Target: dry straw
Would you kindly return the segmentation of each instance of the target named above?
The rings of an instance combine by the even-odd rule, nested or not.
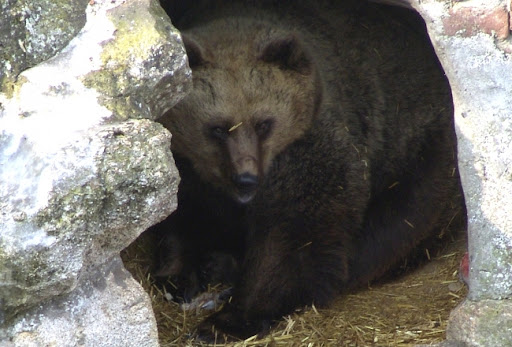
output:
[[[254,337],[236,343],[226,344],[217,343],[218,346],[403,346],[440,342],[444,339],[449,313],[466,296],[466,287],[458,280],[458,267],[466,245],[464,236],[460,235],[450,241],[438,251],[431,250],[421,252],[429,255],[430,259],[414,269],[407,269],[400,275],[386,279],[348,295],[341,296],[327,309],[318,309],[314,306],[305,308],[294,314],[286,317],[275,327],[267,337],[258,340]],[[152,301],[158,325],[161,346],[202,346],[191,338],[194,328],[210,312],[184,312],[177,303],[166,300],[166,293],[154,285],[148,273],[152,258],[150,243],[143,237],[123,252],[123,258],[128,269],[147,291]]]

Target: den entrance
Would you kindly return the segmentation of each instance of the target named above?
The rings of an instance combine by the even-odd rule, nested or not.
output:
[[[402,261],[394,272],[381,279],[347,295],[341,296],[327,309],[318,309],[314,306],[306,307],[287,317],[271,330],[271,334],[261,339],[252,338],[234,344],[241,346],[331,346],[402,346],[418,344],[430,344],[444,340],[449,314],[466,296],[467,290],[460,278],[459,271],[460,263],[466,251],[466,233],[464,225],[455,223],[448,226],[444,234],[433,242],[419,247],[413,257]],[[190,339],[198,323],[216,309],[210,298],[222,289],[215,287],[209,288],[209,292],[191,303],[181,304],[172,300],[164,288],[156,284],[150,273],[154,260],[154,239],[151,234],[145,233],[121,254],[126,267],[142,285],[151,298],[158,326],[161,346],[182,346],[200,343]],[[186,11],[186,2],[162,0],[162,4],[174,22],[177,16]]]

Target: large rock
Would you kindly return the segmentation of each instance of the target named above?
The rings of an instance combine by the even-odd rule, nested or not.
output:
[[[475,301],[467,300],[464,304],[459,306],[452,312],[447,334],[449,339],[465,343],[465,346],[480,346],[484,347],[491,346],[510,346],[512,342],[512,302],[509,300],[485,300]]]
[[[459,167],[468,213],[469,293],[467,300],[451,313],[445,345],[484,346],[509,346],[512,342],[512,136],[512,54],[510,11],[510,0],[471,0],[463,1],[441,0],[374,0],[378,2],[411,7],[417,10],[425,20],[431,39],[451,85],[453,95],[455,122],[458,140],[458,151]]]
[[[70,294],[40,305],[30,310],[25,314],[18,317],[12,322],[10,346],[92,346],[99,347],[122,346],[155,346],[158,339],[153,312],[148,297],[141,294],[139,286],[124,268],[120,259],[116,256],[112,261],[98,268],[95,272],[91,273],[92,277],[83,282]]]
[[[190,74],[180,36],[155,0],[90,1],[85,13],[87,21],[75,38],[76,25],[60,25],[58,42],[69,43],[47,55],[56,55],[11,79],[2,80],[0,100],[0,341],[13,341],[17,346],[34,345],[157,345],[156,326],[148,297],[121,265],[118,254],[142,232],[168,215],[176,208],[176,194],[179,177],[170,152],[170,134],[160,125],[151,121],[173,106],[190,88]],[[56,22],[75,22],[77,6],[65,6],[54,13]],[[14,47],[28,28],[13,28],[8,47]],[[19,5],[9,1],[1,6],[11,9]]]
[[[510,344],[512,327],[512,235],[512,47],[510,40],[509,5],[506,0],[433,1],[407,0],[410,4],[420,12],[425,20],[433,43],[451,84],[455,109],[455,120],[458,142],[459,167],[468,213],[469,291],[468,299],[451,314],[447,338],[453,341],[459,341],[470,346],[504,346]]]
[[[63,1],[49,0],[3,0],[0,4],[0,59],[0,77],[1,91],[11,93],[12,85],[20,72],[41,62],[51,57],[68,44],[84,25],[86,20],[85,9],[88,2],[80,0]]]

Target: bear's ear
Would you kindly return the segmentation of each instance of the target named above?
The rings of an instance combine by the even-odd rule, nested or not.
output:
[[[197,66],[202,65],[206,62],[204,50],[198,42],[193,38],[187,35],[182,35],[183,43],[188,57],[189,65],[192,68]]]
[[[261,47],[259,54],[259,59],[265,62],[277,64],[279,65],[281,69],[285,69],[294,70],[301,73],[306,74],[311,72],[312,63],[310,57],[304,49],[302,44],[296,36],[292,34],[286,34],[286,35],[270,38],[270,40],[264,43]]]

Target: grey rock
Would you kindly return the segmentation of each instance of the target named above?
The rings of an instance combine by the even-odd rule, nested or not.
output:
[[[176,195],[179,179],[170,150],[171,135],[159,124],[145,118],[156,118],[177,102],[190,87],[191,76],[181,38],[155,0],[128,0],[124,1],[94,0],[86,8],[87,21],[80,32],[63,47],[57,49],[54,56],[19,74],[8,93],[0,93],[0,340],[2,344],[28,345],[120,345],[157,345],[156,327],[148,296],[118,262],[119,252],[130,244],[140,233],[169,215],[176,207]]]
[[[442,20],[443,14],[439,5],[431,4],[423,4],[420,9],[435,22],[431,26],[431,36],[450,81],[455,105],[455,120],[458,139],[459,166],[468,212],[469,255],[470,259],[469,287],[471,299],[497,299],[512,297],[512,106],[511,102],[512,88],[512,57],[500,49],[491,36],[482,33],[469,37],[446,36],[443,32]]]
[[[10,326],[9,333],[13,346],[23,347],[28,346],[128,346],[157,346],[157,333],[155,320],[148,297],[141,294],[143,290],[133,279],[129,273],[125,270],[119,257],[114,258],[94,271],[70,294],[58,297],[50,301],[32,309],[16,318]]]
[[[18,175],[19,179],[2,186],[2,228],[0,262],[4,274],[9,280],[0,287],[0,296],[3,300],[3,310],[8,314],[71,290],[76,286],[85,267],[100,264],[129,245],[142,231],[168,215],[176,205],[174,197],[179,182],[169,149],[170,135],[160,125],[146,120],[132,120],[120,124],[99,126],[85,133],[66,147],[44,157],[37,152],[28,140],[19,144],[7,143],[6,148],[17,146],[19,151],[5,156],[0,175],[6,177]],[[25,165],[25,171],[22,175],[19,171],[21,165]],[[48,199],[43,202],[41,195]]]
[[[5,0],[0,3],[0,89],[5,92],[9,91],[10,84],[14,82],[18,74],[24,70],[50,58],[67,45],[84,25],[86,20],[85,8],[88,2],[80,0],[18,0]]]
[[[456,4],[449,1],[426,1],[410,0],[411,4],[421,13],[427,24],[432,41],[451,84],[455,109],[455,121],[458,140],[458,151],[459,167],[468,213],[469,291],[468,299],[451,313],[447,339],[453,343],[459,342],[469,346],[510,346],[512,342],[512,307],[510,301],[512,297],[512,91],[512,59],[509,40],[502,40],[473,28],[475,32],[470,35],[446,35],[444,22],[451,14],[451,9],[463,7],[479,9],[469,13],[488,13],[493,9],[504,11],[508,3],[504,0],[472,1]],[[470,23],[474,18],[462,18]]]
[[[486,300],[474,301],[466,300],[451,313],[449,324],[447,331],[447,340],[460,341],[471,347],[504,346],[510,346],[512,343],[512,300]]]
[[[132,0],[108,10],[106,14],[108,19],[115,25],[116,29],[114,34],[115,38],[104,45],[101,57],[103,68],[89,73],[84,79],[86,85],[99,91],[104,105],[112,111],[118,119],[139,118],[156,119],[168,110],[188,92],[190,86],[191,72],[188,67],[186,55],[179,32],[173,27],[164,11],[155,0]]]

